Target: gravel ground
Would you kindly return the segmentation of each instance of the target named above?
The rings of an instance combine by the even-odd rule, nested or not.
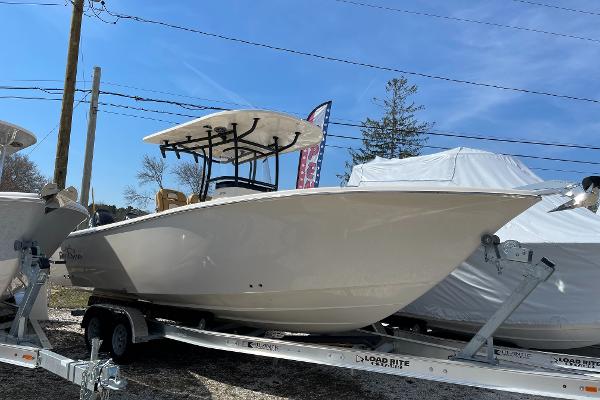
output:
[[[359,371],[353,373],[349,370],[282,360],[275,364],[272,359],[255,356],[205,349],[171,341],[156,341],[141,345],[137,359],[133,364],[122,367],[122,373],[128,381],[127,391],[112,393],[111,399],[139,400],[144,399],[300,399],[416,399],[438,399],[541,400],[546,398],[485,390]],[[0,399],[14,400],[45,399],[65,400],[79,398],[79,388],[43,370],[32,370],[0,364]],[[86,358],[87,354],[79,324],[81,318],[71,316],[68,310],[51,309],[50,314],[52,321],[44,324],[48,336],[56,351],[72,358]]]

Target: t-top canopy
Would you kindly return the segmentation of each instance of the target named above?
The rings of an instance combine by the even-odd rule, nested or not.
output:
[[[237,164],[279,153],[297,151],[321,142],[323,135],[322,129],[311,123],[292,116],[276,112],[263,110],[234,110],[211,114],[148,136],[144,138],[144,142],[161,145],[161,152],[173,151],[177,154],[182,153],[190,153],[196,156],[207,156],[211,155],[213,160],[221,162],[235,162],[237,146]]]
[[[6,151],[7,155],[17,152],[36,143],[36,138],[34,134],[25,129],[10,123],[2,121],[0,121],[0,152]]]

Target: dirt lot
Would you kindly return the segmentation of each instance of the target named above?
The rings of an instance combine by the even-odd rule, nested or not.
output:
[[[282,360],[275,364],[272,359],[205,349],[170,341],[157,341],[142,345],[136,362],[121,369],[128,382],[127,391],[111,394],[112,399],[299,399],[451,399],[517,399],[540,400],[544,398],[469,388],[414,379],[408,379],[358,371],[353,374],[347,370]],[[0,364],[0,399],[13,400],[46,399],[65,400],[79,398],[78,388],[43,370],[30,370]],[[72,317],[67,309],[51,309],[50,316],[53,321],[44,324],[49,338],[58,352],[73,358],[83,358],[87,356],[78,317]]]

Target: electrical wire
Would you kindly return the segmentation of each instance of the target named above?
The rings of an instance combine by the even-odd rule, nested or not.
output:
[[[0,1],[0,4],[7,5],[17,5],[38,6],[66,6],[67,4],[66,2],[62,4],[60,3],[46,3],[28,2],[24,2],[4,1]]]
[[[456,132],[444,131],[414,131],[415,133],[435,136],[499,142],[521,144],[592,150],[600,150],[600,146],[585,144],[550,142],[532,140],[517,138],[508,138],[468,134]],[[143,102],[153,102],[178,106],[191,110],[213,110],[226,111],[231,109],[220,107],[215,107],[190,103],[183,103],[170,100],[142,97],[138,95],[134,95],[116,92],[99,91],[100,93],[115,96],[127,98]],[[193,118],[198,118],[198,115],[186,114],[161,110],[143,108],[111,103],[103,103],[114,107],[127,108],[135,110],[174,115]],[[60,94],[62,89],[52,88],[44,88],[33,86],[0,86],[0,89],[29,90],[40,90],[46,93],[53,94]],[[361,123],[351,123],[335,121],[330,121],[332,125],[360,128],[373,128]],[[75,89],[79,91],[88,92],[90,90]],[[34,99],[46,100],[48,98],[30,98]]]
[[[100,105],[118,108],[128,109],[133,110],[147,112],[158,113],[162,114],[179,116],[191,118],[199,118],[200,116],[167,111],[163,110],[147,109],[149,108],[138,107],[127,105],[118,104],[102,102],[97,103]]]
[[[287,53],[297,55],[366,68],[398,73],[402,74],[443,81],[480,87],[490,88],[507,91],[578,101],[594,103],[599,104],[600,100],[586,97],[555,93],[547,91],[513,87],[500,84],[481,82],[438,75],[373,64],[349,59],[320,54],[309,51],[300,50],[254,41],[204,31],[197,29],[182,26],[163,21],[155,20],[137,16],[114,12],[109,10],[103,5],[104,8],[108,14],[115,18],[114,24],[122,19],[179,30],[228,41]]]
[[[232,109],[225,108],[206,105],[201,105],[190,103],[179,102],[170,100],[153,98],[144,97],[136,95],[131,95],[123,93],[118,92],[106,91],[101,91],[98,93],[102,94],[119,97],[132,99],[136,101],[147,102],[152,102],[166,104],[175,105],[191,110],[205,110],[226,111]]]
[[[499,153],[501,154],[509,156],[527,158],[544,160],[549,161],[553,161],[574,163],[583,164],[596,165],[600,165],[600,162],[588,160],[582,160],[566,159],[550,157],[525,154]],[[363,138],[342,135],[328,134],[327,137],[337,137],[345,139],[358,140],[363,141]],[[428,145],[423,145],[422,147],[438,149],[447,150],[451,148],[445,147],[434,146]],[[354,148],[355,151],[359,149]]]
[[[344,3],[356,6],[363,7],[408,14],[440,19],[484,25],[501,28],[516,30],[567,38],[599,43],[600,43],[600,39],[593,38],[544,30],[513,25],[503,24],[479,20],[475,20],[471,19],[441,15],[424,12],[401,9],[349,0],[333,0],[340,3]]]
[[[144,88],[128,85],[120,84],[112,82],[101,81],[102,84],[112,86],[143,91],[153,93],[162,94],[179,97],[212,102],[226,104],[235,105],[245,107],[249,104],[245,104],[222,100],[206,98],[195,96],[180,94],[171,92],[152,89]]]
[[[55,125],[55,127],[50,130],[41,140],[37,142],[35,146],[31,148],[31,149],[27,154],[28,156],[32,154],[49,136],[50,135],[57,129],[60,123],[60,122]],[[83,102],[88,102],[85,100],[90,93],[91,92],[87,92],[80,98],[74,106],[73,109],[74,110]],[[57,99],[61,101],[63,100],[61,99]]]
[[[571,173],[575,173],[588,176],[593,175],[600,175],[600,173],[585,171],[572,170],[556,169],[536,167],[530,167],[530,169],[536,170],[556,172]],[[334,148],[348,150],[358,150],[352,147],[335,145],[329,144],[325,144],[325,147],[329,147]],[[433,146],[422,146],[428,148],[445,150],[449,150],[450,148],[445,147]]]
[[[98,111],[109,114],[124,116],[142,119],[150,120],[159,122],[163,122],[173,124],[177,124],[180,122],[166,120],[155,118],[138,115],[123,113],[116,112],[108,110],[103,109],[99,109]]]
[[[446,136],[451,137],[514,143],[561,147],[594,150],[600,150],[600,147],[588,145],[534,141],[523,141],[507,138],[497,138],[465,135],[453,133],[432,132],[424,131],[413,131],[416,133],[438,136]],[[132,99],[138,101],[147,101],[180,106],[190,110],[230,110],[223,108],[219,108],[189,103],[182,103],[169,100],[142,97],[138,96],[115,92],[105,92],[101,91],[100,93]],[[99,102],[100,105],[112,107],[130,109],[138,111],[157,113],[193,118],[198,118],[198,115],[186,114],[163,110],[159,110],[114,103]],[[513,156],[563,162],[600,165],[600,162],[584,160],[563,159],[559,158],[528,155],[526,154],[506,154]],[[61,100],[60,98],[48,98],[17,96],[0,96],[0,98],[20,98],[42,100],[50,100],[54,101]],[[335,122],[329,122],[332,124],[350,127],[369,128],[367,125]],[[336,137],[344,139],[359,140],[364,140],[361,138],[342,135],[330,134],[329,137]],[[50,93],[58,89],[49,88],[27,87],[41,90]],[[79,102],[85,101],[85,98],[91,91],[85,91],[85,95]],[[441,147],[427,145],[426,147],[441,149],[448,149]],[[15,89],[23,89],[23,87],[9,87]],[[77,89],[79,92],[84,90]]]
[[[526,0],[512,0],[512,1],[526,4],[544,7],[556,9],[564,11],[566,11],[584,14],[592,15],[596,16],[600,16],[600,12],[595,12],[586,10],[576,9],[565,7],[548,4],[544,3],[540,3]]]
[[[523,144],[547,146],[583,149],[590,150],[600,150],[600,146],[589,145],[585,144],[564,143],[558,142],[548,142],[529,140],[525,139],[507,138],[473,135],[464,134],[455,132],[441,131],[427,131],[411,130],[411,132],[433,136],[450,137],[467,139],[491,141]],[[330,122],[330,124],[351,127],[380,129],[379,128],[365,125],[363,124],[357,124],[337,122]]]
[[[62,101],[62,98],[51,98],[32,96],[12,96],[14,95],[8,96],[2,95],[1,94],[0,99],[11,99],[32,100],[37,100],[58,101]]]

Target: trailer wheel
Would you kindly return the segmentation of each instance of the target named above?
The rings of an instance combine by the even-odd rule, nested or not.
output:
[[[101,349],[106,348],[106,342],[107,336],[106,332],[107,324],[106,319],[99,313],[95,313],[88,318],[84,320],[84,334],[85,342],[88,352],[91,348],[92,338],[97,338],[103,341]]]
[[[122,317],[115,318],[108,341],[109,343],[111,356],[114,361],[118,363],[126,363],[130,360],[133,348],[131,328],[127,319]]]

